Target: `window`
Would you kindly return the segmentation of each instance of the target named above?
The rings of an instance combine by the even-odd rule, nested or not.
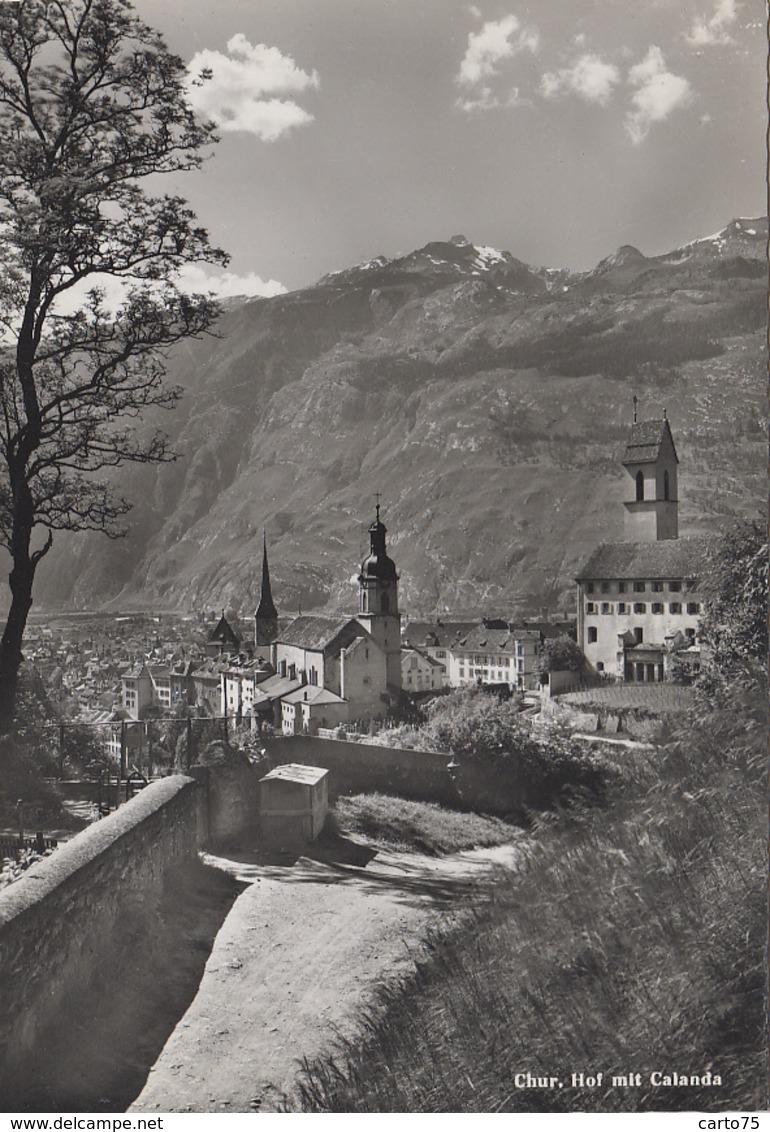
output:
[[[626,591],[626,583],[622,581],[621,581],[619,582],[618,583],[618,593],[625,593]]]
[[[668,587],[670,592],[680,592],[682,587],[681,580],[669,581]]]
[[[596,663],[596,668],[598,672],[603,672],[604,670],[604,663],[600,661]]]
[[[389,612],[389,596],[387,593],[383,593],[381,599],[381,610],[384,614]]]
[[[668,501],[670,498],[670,487],[669,474],[667,470],[664,473],[664,500]]]
[[[669,613],[676,614],[681,614],[682,610],[682,604],[679,602],[670,602],[669,605]]]
[[[606,581],[601,581],[600,588],[602,593],[608,593],[610,590],[610,584]]]
[[[589,643],[596,643],[597,639],[597,628],[592,626],[588,628],[588,632],[587,639]]]
[[[633,591],[639,593],[645,592],[646,586],[645,582],[637,581],[633,583]]]
[[[611,607],[610,603],[606,602],[601,602],[601,614],[611,614]]]
[[[587,582],[585,587],[586,593],[593,593],[594,591],[594,583],[592,582]]]
[[[627,611],[627,604],[624,602],[619,602],[617,606],[617,612],[620,614],[625,614]]]
[[[588,602],[586,605],[586,614],[595,614],[596,610],[596,606],[594,602]]]
[[[444,658],[446,655],[446,650],[442,649],[437,649],[435,654],[437,658]]]
[[[289,678],[292,680],[296,679],[296,665],[292,663],[289,667]]]
[[[685,635],[689,640],[694,641],[695,639],[695,629],[690,627],[685,629]]]
[[[651,584],[651,588],[653,592],[662,592],[664,587],[662,582],[654,581]]]
[[[663,603],[657,602],[652,602],[651,609],[653,614],[661,614],[664,612],[664,608]]]
[[[635,639],[637,644],[643,643],[643,627],[635,627],[634,630]]]
[[[646,612],[646,604],[638,602],[634,604],[633,610],[635,614],[642,614]]]
[[[644,501],[644,478],[643,473],[640,469],[635,478],[636,490],[636,501]]]
[[[692,615],[700,613],[700,607],[699,603],[695,602],[688,602],[686,608],[687,613]]]

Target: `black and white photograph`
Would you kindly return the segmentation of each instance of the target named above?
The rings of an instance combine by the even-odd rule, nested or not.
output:
[[[768,535],[767,9],[754,0],[0,0],[0,1012],[0,1111],[11,1129],[115,1128],[180,1132],[191,1114],[426,1114],[704,1114],[698,1127],[756,1130],[769,1107],[766,1032]]]

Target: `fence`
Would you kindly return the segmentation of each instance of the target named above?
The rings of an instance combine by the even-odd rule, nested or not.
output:
[[[11,837],[0,838],[0,858],[17,860],[25,850],[32,850],[42,854],[48,849],[55,849],[58,845],[58,840],[46,837],[39,831],[33,837]]]

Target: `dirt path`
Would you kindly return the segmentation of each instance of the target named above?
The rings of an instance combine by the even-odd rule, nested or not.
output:
[[[437,860],[409,854],[379,854],[364,868],[301,859],[291,867],[260,865],[244,854],[239,860],[206,858],[250,884],[235,902],[215,941],[197,996],[169,1039],[130,1112],[217,1112],[276,1111],[283,1096],[293,1094],[300,1058],[313,1058],[329,1048],[338,1033],[352,1034],[355,1015],[378,981],[410,968],[428,922],[461,905],[493,863],[513,866],[516,849],[510,847],[465,853]]]

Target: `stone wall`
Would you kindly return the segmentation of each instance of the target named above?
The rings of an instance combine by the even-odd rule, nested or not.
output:
[[[197,861],[196,787],[193,779],[177,775],[152,784],[124,806],[59,847],[52,856],[34,865],[20,880],[0,891],[0,1001],[4,1017],[0,1040],[0,1096],[8,1111],[14,1111],[14,1101],[29,1096],[41,1066],[56,1055],[57,1044],[67,1041],[67,1015],[82,1016],[90,998],[109,995],[127,965],[139,957],[142,934],[153,930],[153,919],[166,884],[172,883],[175,871]]]
[[[256,836],[259,806],[259,779],[265,772],[265,768],[253,767],[243,755],[209,765],[197,764],[189,771],[201,788],[198,795],[198,841],[201,846],[212,847],[223,847]]]
[[[372,792],[393,793],[410,799],[431,801],[448,805],[461,804],[449,770],[451,755],[371,745],[350,741],[301,736],[291,736],[281,738],[267,739],[264,745],[273,765],[292,763],[322,767],[330,770],[329,794],[331,798],[346,794]]]

